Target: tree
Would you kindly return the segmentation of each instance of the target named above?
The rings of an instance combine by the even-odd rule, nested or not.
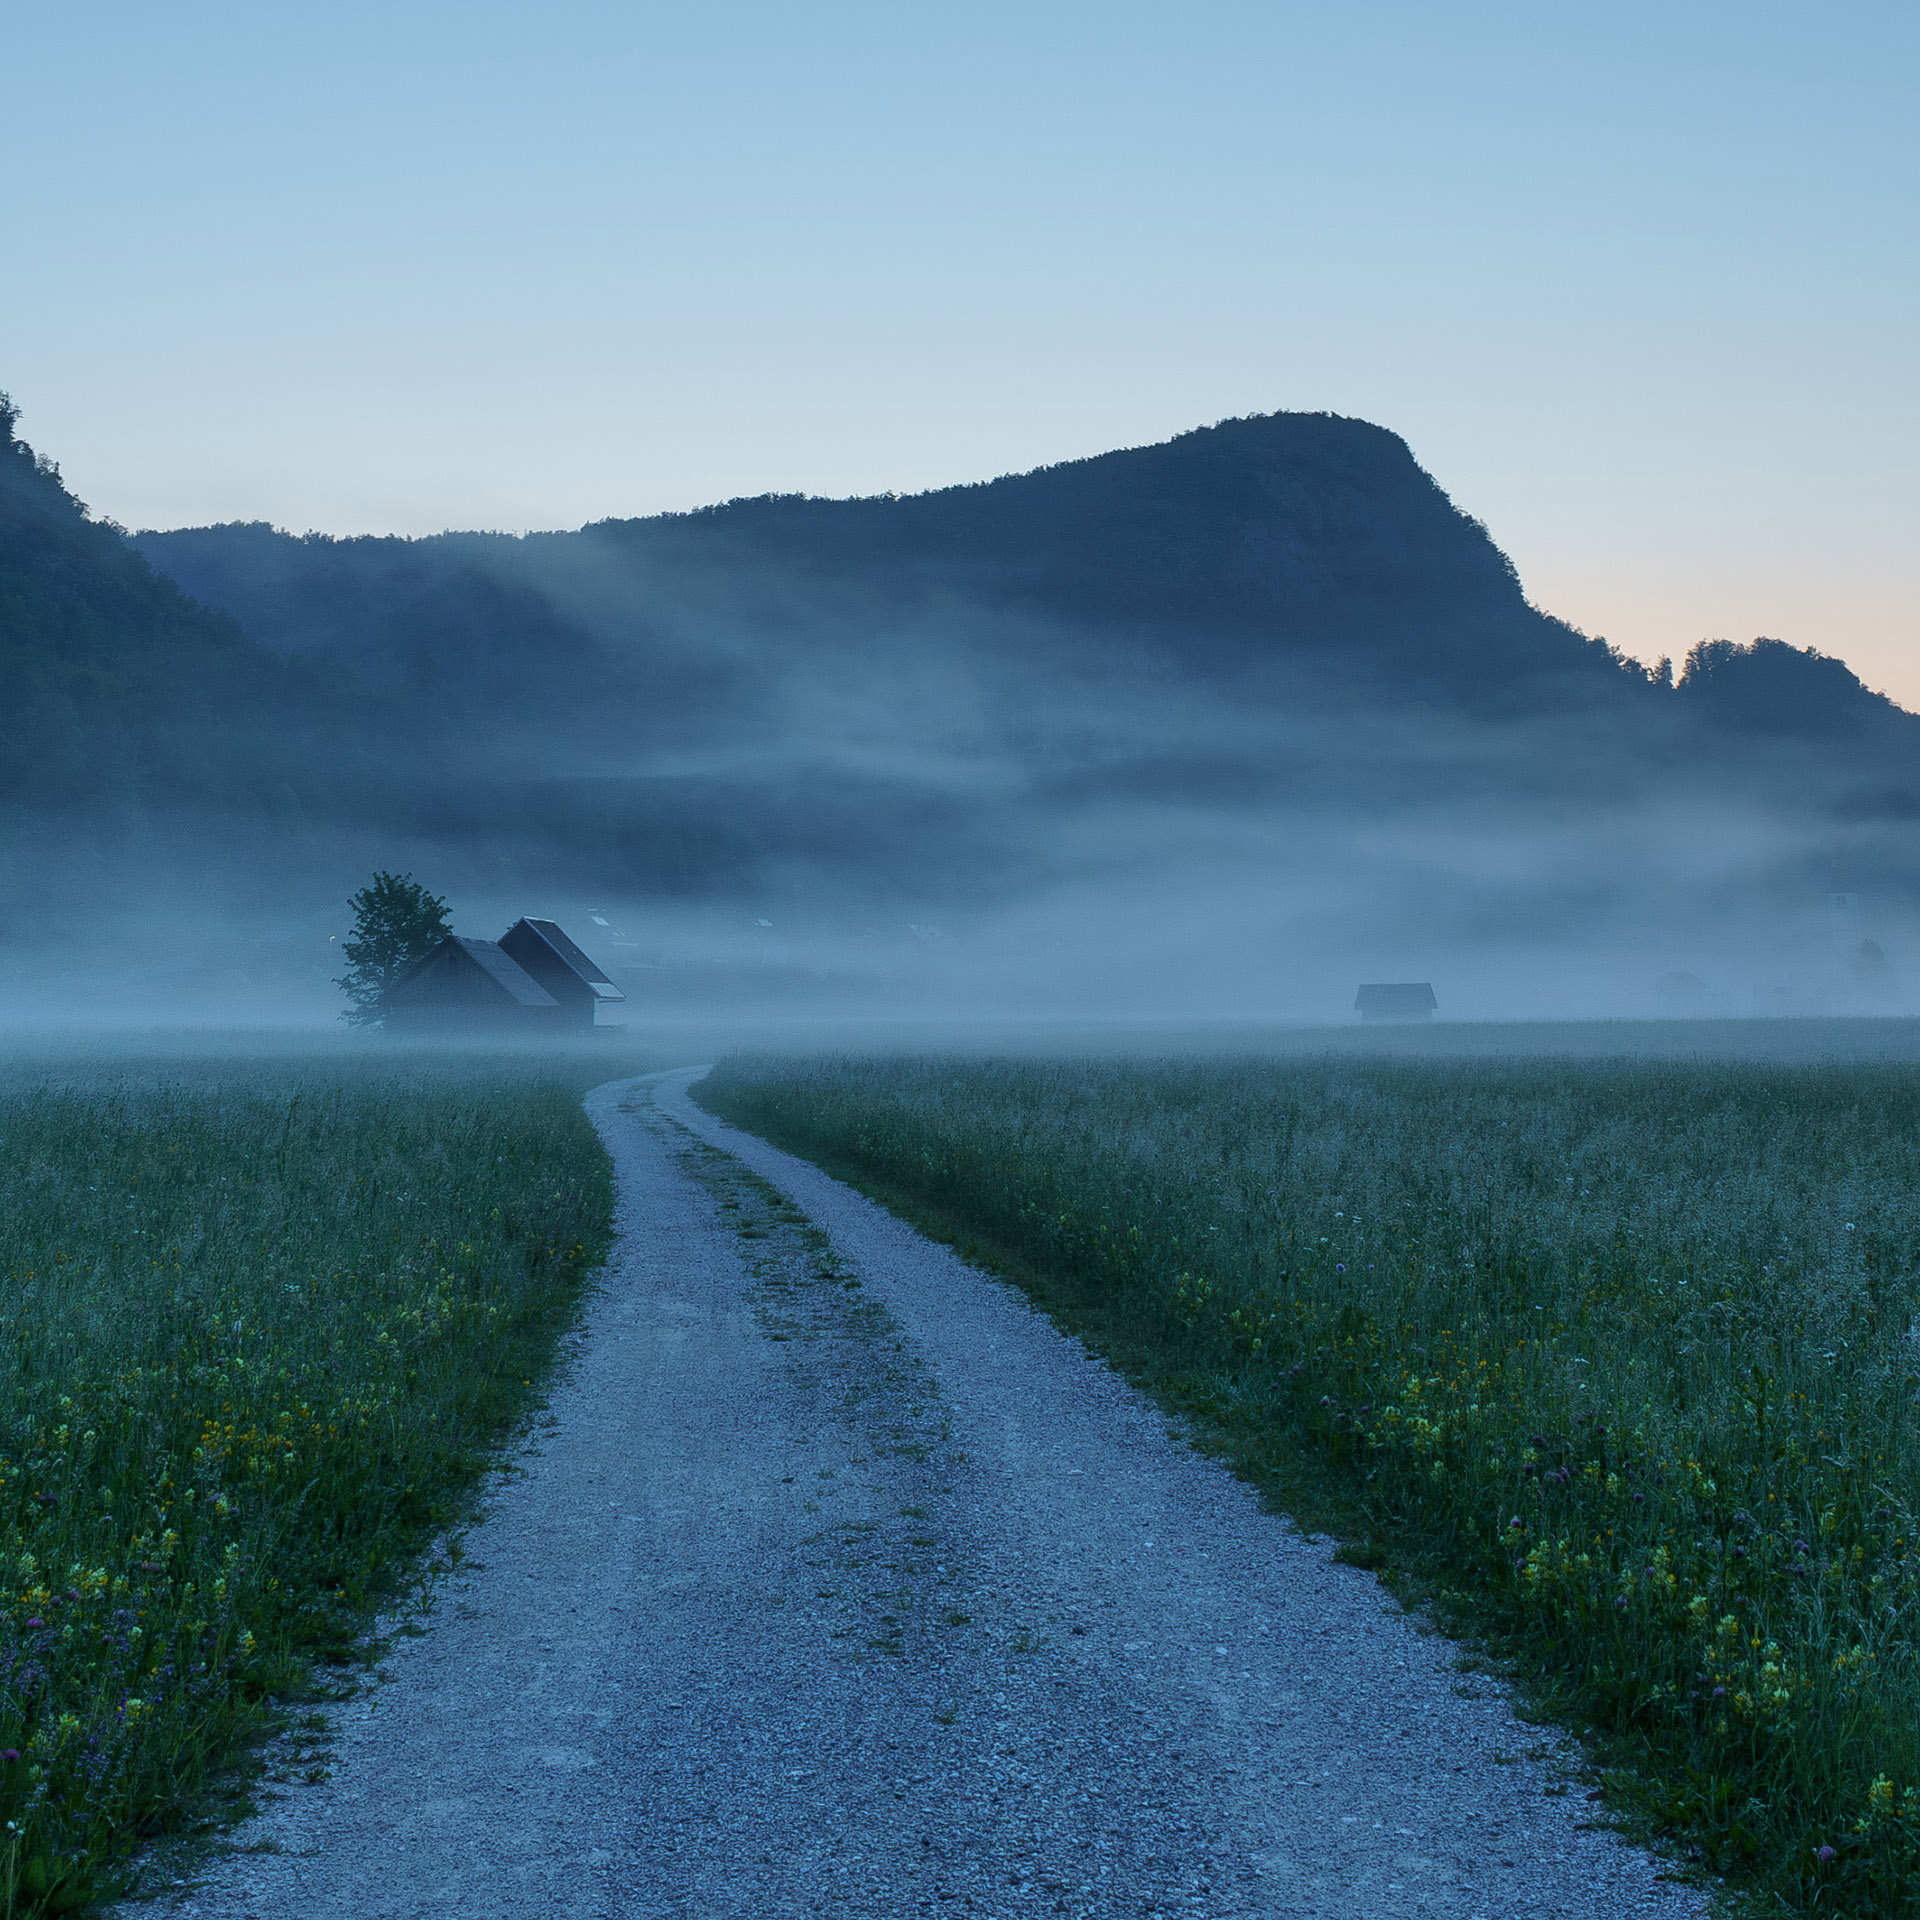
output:
[[[409,968],[428,953],[451,931],[446,898],[433,895],[410,876],[382,871],[349,899],[356,921],[341,948],[349,964],[348,972],[336,981],[352,1003],[341,1018],[357,1026],[374,1026],[382,1021],[378,998]]]

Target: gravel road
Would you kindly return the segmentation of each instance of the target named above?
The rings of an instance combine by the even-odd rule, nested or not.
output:
[[[420,1637],[398,1641],[383,1680],[339,1713],[330,1779],[289,1789],[189,1886],[122,1908],[125,1919],[350,1920],[435,1914],[701,1920],[754,1916],[1443,1916],[1699,1917],[1707,1903],[1604,1829],[1550,1747],[1359,1572],[1259,1509],[1250,1491],[1171,1436],[1164,1418],[1023,1301],[833,1180],[697,1110],[682,1072],[599,1089],[587,1104],[618,1166],[620,1242],[542,1430],[506,1477]]]

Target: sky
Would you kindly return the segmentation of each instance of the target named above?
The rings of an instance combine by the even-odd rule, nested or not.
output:
[[[93,510],[136,528],[243,519],[332,532],[557,527],[771,491],[904,492],[1152,441],[1226,416],[1325,409],[1387,424],[1514,558],[1532,600],[1648,661],[1712,637],[1771,635],[1841,655],[1872,685],[1920,708],[1920,165],[1920,8],[1903,4],[1486,4],[1184,0],[1182,5],[581,0],[169,0],[14,1],[0,120],[0,386]]]

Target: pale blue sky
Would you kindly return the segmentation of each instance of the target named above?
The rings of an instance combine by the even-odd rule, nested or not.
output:
[[[0,382],[95,510],[139,526],[249,517],[332,531],[554,526],[767,490],[902,491],[1151,440],[1233,413],[1322,407],[1386,423],[1513,555],[1535,600],[1643,656],[1765,631],[1843,654],[1873,682],[1920,706],[1919,9],[1912,5],[1188,4],[515,4],[441,0],[12,4],[0,69]]]

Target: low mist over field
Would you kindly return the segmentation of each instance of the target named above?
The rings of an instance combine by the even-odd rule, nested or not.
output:
[[[1676,668],[1648,670],[1532,606],[1501,551],[1383,427],[1330,415],[1272,414],[990,483],[903,498],[770,497],[565,533],[339,540],[243,524],[130,535],[88,517],[51,464],[16,438],[9,410],[0,465],[0,795],[7,813],[0,997],[11,1018],[331,1020],[346,895],[376,866],[411,872],[452,899],[457,930],[489,938],[526,911],[559,918],[628,992],[627,1013],[1346,1020],[1360,980],[1431,980],[1444,1017],[1832,1014],[1920,1009],[1920,722],[1792,638],[1706,642]]]

